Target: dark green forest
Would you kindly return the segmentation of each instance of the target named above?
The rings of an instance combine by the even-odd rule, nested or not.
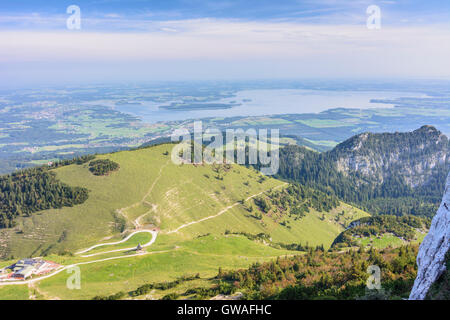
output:
[[[101,159],[99,160],[95,160],[90,162],[89,165],[89,169],[94,175],[101,176],[108,175],[110,172],[115,171],[119,169],[119,164],[108,159]]]
[[[319,212],[327,212],[339,206],[340,203],[338,198],[320,191],[294,183],[290,183],[288,187],[282,190],[271,190],[253,199],[254,205],[245,205],[247,210],[253,218],[260,220],[266,215],[279,224],[287,228],[291,228],[289,220],[285,217],[290,217],[296,220],[303,218],[313,209]]]
[[[16,225],[15,219],[20,216],[29,217],[35,212],[47,209],[78,205],[86,201],[88,197],[88,190],[84,188],[68,186],[57,179],[55,173],[50,170],[58,167],[75,163],[82,164],[91,160],[94,156],[86,156],[51,164],[50,166],[43,166],[15,172],[9,175],[0,176],[0,228],[10,228]]]
[[[319,212],[329,211],[339,206],[339,201],[337,197],[325,193],[311,188],[305,187],[295,183],[282,190],[273,190],[267,193],[267,197],[257,197],[253,200],[259,209],[266,213],[275,208],[281,211],[297,218],[302,218],[312,208]]]

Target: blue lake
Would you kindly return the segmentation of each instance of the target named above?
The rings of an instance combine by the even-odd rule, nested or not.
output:
[[[388,104],[370,103],[370,99],[393,99],[403,97],[424,97],[424,95],[407,92],[369,91],[337,91],[315,90],[283,89],[277,89],[269,90],[266,89],[262,90],[245,90],[236,92],[234,97],[207,102],[211,103],[231,103],[235,102],[241,104],[227,109],[203,110],[166,110],[159,107],[171,103],[159,103],[144,101],[137,105],[126,104],[124,105],[115,105],[115,103],[110,101],[95,101],[98,103],[111,106],[119,111],[140,117],[143,121],[151,123],[162,121],[182,120],[212,117],[255,116],[279,114],[306,113],[318,113],[333,108],[351,108],[364,109],[378,107],[388,108],[393,106]]]

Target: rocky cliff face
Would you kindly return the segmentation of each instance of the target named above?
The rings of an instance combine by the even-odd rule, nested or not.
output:
[[[450,173],[448,174],[445,191],[440,207],[432,221],[431,227],[429,232],[422,243],[420,247],[417,259],[418,269],[418,273],[412,290],[409,298],[412,300],[420,300],[425,298],[431,286],[446,269],[445,262],[445,258],[450,246]]]
[[[278,176],[306,185],[325,192],[332,192],[342,200],[360,205],[372,213],[377,214],[403,215],[408,214],[431,217],[435,215],[442,198],[447,175],[450,169],[450,140],[433,126],[424,126],[412,132],[380,133],[363,133],[355,136],[343,142],[328,152],[318,153],[299,146],[287,146],[280,149],[280,168]]]
[[[405,179],[406,184],[413,188],[426,184],[431,182],[433,174],[436,174],[436,168],[448,166],[450,156],[449,141],[447,137],[435,128],[431,126],[424,126],[414,131],[406,133],[384,133],[380,134],[364,133],[353,137],[339,145],[330,153],[335,155],[335,161],[338,170],[344,173],[358,173],[377,183],[382,183],[393,174],[401,176]]]

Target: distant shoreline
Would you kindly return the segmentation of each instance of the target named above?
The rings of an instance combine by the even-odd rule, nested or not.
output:
[[[203,104],[174,104],[166,106],[159,106],[160,109],[175,111],[181,111],[200,110],[215,110],[226,109],[230,109],[237,106],[241,106],[241,104],[233,104],[213,103],[207,103]]]

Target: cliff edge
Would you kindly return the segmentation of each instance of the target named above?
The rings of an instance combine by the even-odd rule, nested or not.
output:
[[[421,300],[425,298],[431,286],[440,276],[446,270],[445,259],[450,246],[450,172],[447,178],[445,190],[442,202],[437,212],[432,221],[431,227],[427,235],[420,246],[417,258],[418,272],[409,299],[412,300]]]

